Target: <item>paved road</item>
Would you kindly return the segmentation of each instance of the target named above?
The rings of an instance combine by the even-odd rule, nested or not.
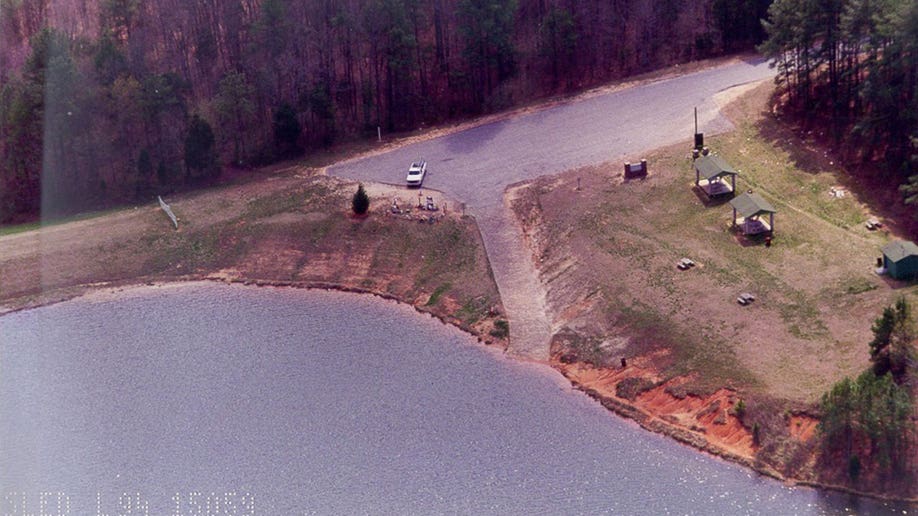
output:
[[[485,245],[510,322],[511,354],[538,360],[547,359],[550,325],[545,308],[545,295],[527,249],[523,245],[520,231],[502,200],[506,185],[586,165],[621,159],[638,159],[643,152],[681,141],[691,142],[694,122],[693,107],[699,107],[699,129],[709,135],[731,129],[731,124],[719,114],[714,95],[728,88],[774,76],[764,60],[754,59],[570,102],[395,149],[387,153],[342,163],[330,168],[329,174],[359,180],[402,184],[409,163],[419,157],[428,160],[430,170],[423,187],[441,191],[466,203],[468,212],[478,219]]]

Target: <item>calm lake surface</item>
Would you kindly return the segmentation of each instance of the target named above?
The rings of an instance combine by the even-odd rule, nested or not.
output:
[[[548,368],[511,361],[455,329],[394,302],[344,293],[194,283],[99,293],[64,303],[0,316],[0,514],[442,514],[766,514],[903,513],[904,508],[803,488],[793,489],[652,434],[607,412]]]

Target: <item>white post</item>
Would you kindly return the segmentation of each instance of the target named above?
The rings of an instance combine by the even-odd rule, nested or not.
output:
[[[178,228],[177,218],[172,211],[169,205],[164,202],[160,196],[158,196],[158,200],[161,208],[168,216],[174,225],[175,229],[179,229]]]
[[[378,142],[381,142],[381,126],[378,126]]]

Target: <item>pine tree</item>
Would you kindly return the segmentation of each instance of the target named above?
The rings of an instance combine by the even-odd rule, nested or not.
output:
[[[910,348],[915,335],[915,329],[911,314],[911,310],[905,298],[899,298],[893,306],[886,307],[880,317],[876,319],[872,327],[874,338],[869,344],[871,360],[873,364],[874,373],[879,377],[891,371],[897,380],[904,376],[911,354]]]
[[[365,215],[368,211],[370,204],[370,200],[362,184],[359,184],[357,190],[352,199],[352,210],[357,215]]]

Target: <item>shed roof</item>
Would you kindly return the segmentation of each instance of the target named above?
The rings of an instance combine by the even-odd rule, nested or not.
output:
[[[918,255],[918,245],[910,241],[896,240],[889,243],[882,248],[883,253],[890,261],[897,262],[909,256]]]
[[[776,210],[766,200],[756,193],[745,193],[730,200],[730,203],[737,212],[741,214],[745,219],[763,213],[776,213]]]
[[[695,161],[695,168],[703,177],[709,181],[717,177],[725,175],[737,175],[738,173],[731,166],[718,156],[712,155],[698,157]]]

